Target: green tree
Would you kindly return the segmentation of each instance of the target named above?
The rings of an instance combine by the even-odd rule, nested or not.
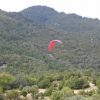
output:
[[[54,91],[53,93],[52,91],[51,98],[53,100],[64,100],[63,97],[63,96],[62,92],[58,91]]]
[[[53,86],[50,86],[50,87],[46,89],[45,94],[46,96],[50,96],[55,89]]]
[[[37,79],[36,78],[28,77],[30,76],[25,76],[26,82],[27,80],[27,85],[32,86],[32,85],[36,85],[37,83]]]
[[[16,88],[23,87],[27,85],[27,82],[23,75],[24,74],[17,74],[15,77],[15,79],[12,84],[11,83],[12,88]]]
[[[38,82],[38,86],[41,88],[46,88],[50,86],[50,80],[49,79],[45,79],[44,77],[44,79]]]
[[[97,99],[99,100],[100,98],[100,94],[96,93],[92,95],[92,98]]]
[[[65,82],[64,81],[60,81],[58,87],[58,88],[60,91],[63,87]]]
[[[38,99],[38,94],[39,90],[37,85],[33,85],[31,88],[31,91],[33,99]]]
[[[37,85],[33,85],[31,88],[31,93],[34,95],[38,94],[39,90],[38,86]]]
[[[26,86],[21,90],[26,92],[29,93],[31,92],[31,87],[30,86]]]
[[[100,78],[97,78],[96,80],[96,84],[99,89],[100,89]]]
[[[88,80],[80,78],[79,79],[76,75],[75,77],[72,77],[65,82],[65,86],[66,86],[73,89],[80,89],[84,88],[89,87],[89,85]]]
[[[0,87],[1,85],[3,89],[6,90],[10,88],[10,84],[15,80],[14,76],[13,76],[9,74],[2,73],[1,75],[0,73]]]
[[[63,87],[63,89],[61,91],[63,95],[64,100],[66,97],[70,97],[74,95],[74,91],[67,87]]]
[[[21,93],[25,98],[27,95],[27,91],[23,91],[23,89]]]

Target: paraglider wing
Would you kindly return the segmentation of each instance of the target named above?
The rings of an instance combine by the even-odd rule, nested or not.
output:
[[[52,51],[53,47],[55,46],[56,42],[59,42],[61,44],[63,43],[59,40],[53,40],[49,43],[48,50],[51,51]]]

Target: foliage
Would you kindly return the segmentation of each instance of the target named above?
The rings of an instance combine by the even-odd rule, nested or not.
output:
[[[66,87],[65,87],[60,91],[53,91],[51,95],[51,99],[54,100],[65,100],[66,97],[69,97],[74,95],[74,92],[70,89]]]
[[[36,80],[38,79],[34,77],[34,78],[27,76],[25,76],[26,82],[27,80],[27,85],[32,86],[32,85],[36,85],[38,80]]]
[[[12,74],[15,75],[22,73],[32,76],[45,74],[53,72],[59,72],[77,70],[91,70],[91,73],[94,69],[99,72],[99,64],[100,60],[99,53],[100,46],[99,44],[100,36],[99,31],[100,21],[96,19],[87,18],[83,18],[80,16],[73,14],[58,13],[58,12],[51,8],[44,6],[36,6],[34,7],[28,8],[22,11],[17,13],[15,12],[9,12],[0,11],[1,12],[0,21],[0,55],[1,53],[0,60],[0,68],[1,68],[0,72],[7,72]],[[58,39],[62,40],[63,45],[56,45],[52,52],[48,52],[47,47],[49,43],[52,39]],[[54,56],[50,57],[49,53]],[[31,19],[29,18],[31,15]],[[5,63],[5,67],[3,66]],[[28,14],[26,13],[29,12]],[[53,28],[50,27],[52,26]],[[63,77],[58,77],[61,78]]]
[[[21,90],[24,91],[27,93],[30,93],[31,91],[31,87],[30,86],[26,86]]]
[[[99,89],[100,89],[100,77],[96,79],[96,84]]]
[[[67,87],[64,87],[61,91],[63,95],[63,98],[70,97],[74,95],[74,91]]]
[[[59,13],[52,8],[44,6],[32,6],[34,7],[29,7],[29,8],[22,11],[21,12],[25,15],[27,16],[27,13],[29,13],[28,17],[32,19],[34,18],[39,21],[43,23],[47,21],[50,17],[56,14],[57,14]],[[37,12],[38,10],[38,14],[37,16]],[[35,9],[32,9],[33,8]],[[34,13],[33,14],[33,12],[34,12]],[[41,12],[42,12],[42,13],[41,14]],[[50,12],[51,12],[51,13],[50,14]]]
[[[76,77],[70,77],[70,79],[66,80],[65,85],[66,86],[67,86],[73,89],[83,89],[87,87],[89,87],[89,85],[88,80],[84,79],[79,79],[79,78],[75,76]]]
[[[99,34],[99,28],[98,26],[100,26],[100,22],[99,19],[95,19],[83,17],[75,14],[74,13],[70,14],[67,14],[63,12],[59,13],[60,12],[55,11],[55,9],[49,7],[43,6],[31,6],[33,7],[29,7],[21,11],[21,13],[25,16],[30,19],[34,19],[37,20],[42,23],[50,27],[58,29],[66,30],[68,32],[72,32],[81,34],[85,35],[84,34],[87,36],[94,36],[94,38],[100,38],[95,36],[97,35],[93,35],[96,34],[94,33]],[[98,22],[98,25],[97,24]]]
[[[23,89],[21,93],[25,98],[27,95],[27,91],[23,91]]]
[[[51,82],[50,83],[50,78],[42,76],[41,76],[38,81],[38,84],[39,88],[45,88],[49,87]]]
[[[0,9],[0,74],[0,93],[1,93],[8,89],[12,89],[19,88],[24,96],[26,96],[28,92],[31,92],[33,97],[37,99],[39,97],[38,92],[38,88],[46,88],[46,94],[40,94],[45,95],[51,96],[52,100],[62,100],[65,98],[70,100],[81,99],[86,100],[83,96],[87,96],[87,99],[94,99],[94,97],[98,97],[100,91],[95,92],[91,91],[86,93],[87,92],[80,92],[81,96],[77,95],[73,96],[73,92],[71,89],[83,89],[89,87],[88,81],[92,81],[100,89],[100,61],[100,32],[99,34],[100,28],[100,20],[96,19],[82,17],[78,15],[74,14],[66,14],[62,12],[60,13],[52,8],[44,6],[33,6],[35,7],[30,7],[20,12],[5,12]],[[57,44],[54,48],[52,52],[49,52],[47,47],[48,47],[49,42],[54,39],[58,39],[62,41],[62,45]],[[13,93],[9,94],[13,97]],[[67,96],[71,96],[73,97],[65,97]]]
[[[39,90],[37,85],[33,85],[31,88],[32,97],[37,100],[38,98],[38,94]]]
[[[26,80],[22,74],[19,74],[15,76],[15,79],[11,85],[12,88],[18,88],[23,87],[27,85],[27,81]]]
[[[45,94],[46,96],[50,96],[55,89],[53,86],[50,86],[50,87],[46,89]]]
[[[4,94],[0,94],[0,100],[6,100],[6,96]]]
[[[3,89],[1,85],[0,88],[0,94],[3,93]]]
[[[63,94],[59,91],[54,91],[56,92],[52,92],[51,97],[52,100],[63,100],[62,95]]]
[[[0,86],[5,90],[6,90],[10,88],[10,85],[13,81],[15,79],[14,76],[13,76],[9,74],[4,73],[0,74]]]
[[[10,91],[6,93],[7,97],[7,99],[11,99],[10,100],[18,98],[20,95],[21,94],[17,91],[11,90],[13,91]]]
[[[65,98],[65,100],[87,100],[87,99],[80,95],[78,95],[74,96]]]
[[[33,85],[31,88],[31,91],[32,95],[36,95],[39,91],[39,89],[37,85]]]
[[[95,93],[95,94],[92,95],[92,97],[99,100],[100,98],[100,94]]]

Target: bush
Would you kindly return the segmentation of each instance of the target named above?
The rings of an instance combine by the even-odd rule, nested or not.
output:
[[[55,89],[53,86],[50,86],[50,87],[46,89],[45,94],[46,96],[50,96]]]
[[[26,91],[22,91],[21,95],[22,94],[25,98],[27,96],[27,92]]]
[[[48,79],[44,79],[38,82],[38,86],[41,88],[46,88],[50,86],[50,80]]]
[[[100,94],[95,93],[95,94],[92,95],[93,98],[100,100]]]
[[[31,91],[32,95],[34,95],[38,94],[39,90],[37,85],[35,85],[31,87]]]
[[[0,100],[6,100],[6,99],[5,95],[1,94],[0,95]]]
[[[63,100],[88,100],[86,98],[80,95],[75,95],[77,96],[69,97],[67,97]]]
[[[9,74],[2,73],[1,75],[0,73],[0,86],[2,86],[3,90],[6,90],[10,88],[10,85],[13,81],[15,79],[14,76],[13,76]]]
[[[64,97],[65,99],[65,97],[69,97],[74,95],[74,91],[67,87],[64,87],[61,91]]]
[[[65,86],[66,86],[72,89],[82,89],[90,86],[89,85],[89,84],[87,80],[85,79],[80,79],[77,77],[72,77],[65,82]]]
[[[59,91],[54,91],[56,92],[52,92],[51,96],[51,100],[65,100],[63,98],[63,94]]]
[[[21,90],[26,92],[28,93],[31,92],[31,87],[30,86],[26,86]]]
[[[0,87],[0,93],[4,92],[3,91],[3,89],[1,85]]]
[[[14,99],[19,97],[20,95],[21,94],[17,91],[12,90],[12,91],[6,93],[8,99]]]

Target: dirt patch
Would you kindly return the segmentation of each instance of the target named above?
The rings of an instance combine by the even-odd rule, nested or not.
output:
[[[27,100],[33,100],[32,95],[31,97],[31,93],[28,93],[26,97],[29,99]]]
[[[8,66],[6,64],[2,64],[4,65],[0,66],[0,68],[6,68]]]
[[[46,89],[39,89],[39,93],[45,93]]]

